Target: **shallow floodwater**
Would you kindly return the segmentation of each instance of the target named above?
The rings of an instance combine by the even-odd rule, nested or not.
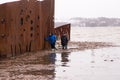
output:
[[[43,51],[43,52],[32,53],[27,55],[23,55],[23,57],[14,58],[10,60],[0,61],[0,80],[120,80],[120,47],[112,47],[108,46],[110,47],[105,47],[97,49],[89,49],[73,52],[69,52],[66,50],[61,51],[63,52],[53,51],[47,52]],[[87,27],[72,27],[71,30],[71,41],[82,42],[86,41],[91,42],[111,42],[114,44],[119,45],[120,43],[120,27],[93,27],[95,28]]]
[[[116,44],[120,44],[120,27],[72,27],[71,30],[71,41],[85,41],[100,42],[112,42]]]
[[[120,80],[120,51],[119,53],[120,49],[120,48],[114,47],[116,48],[110,48],[96,49],[81,51],[78,52],[64,53],[59,54],[59,53],[56,54],[55,69],[55,79],[53,80]]]
[[[107,47],[109,48],[91,49],[83,51],[76,52],[64,53],[58,53],[56,54],[55,69],[55,76],[54,80],[120,80],[120,47]],[[103,42],[111,42],[114,44],[119,45],[120,43],[120,27],[93,27],[95,28],[87,27],[72,27],[71,36],[71,41],[78,41]]]

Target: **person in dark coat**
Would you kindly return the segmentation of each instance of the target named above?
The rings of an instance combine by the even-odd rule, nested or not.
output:
[[[61,37],[61,41],[62,49],[67,49],[68,41],[67,35],[65,34],[64,33]]]
[[[56,39],[57,41],[56,35],[52,33],[50,33],[48,37],[46,39],[50,44],[52,49],[56,49],[55,45],[56,43]]]

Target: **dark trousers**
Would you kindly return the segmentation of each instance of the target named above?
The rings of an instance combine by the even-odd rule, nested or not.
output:
[[[53,49],[57,49],[55,47],[55,43],[53,43],[52,45],[51,43],[51,48]]]
[[[62,49],[67,49],[67,45],[62,45]]]

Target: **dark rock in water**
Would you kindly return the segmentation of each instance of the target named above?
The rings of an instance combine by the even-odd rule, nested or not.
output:
[[[115,60],[110,60],[112,62]]]
[[[64,73],[66,70],[63,70]]]
[[[95,61],[91,61],[91,63],[95,63]]]
[[[108,61],[106,59],[103,61]]]

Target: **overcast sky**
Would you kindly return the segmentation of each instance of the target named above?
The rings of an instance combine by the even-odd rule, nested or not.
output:
[[[58,19],[66,18],[77,17],[86,17],[90,18],[89,17],[93,18],[100,17],[111,17],[120,18],[120,0],[55,0],[55,17]]]
[[[91,18],[100,17],[111,17],[120,18],[120,0],[55,0],[55,18],[60,19],[66,18],[79,17],[93,17]],[[17,1],[15,0],[0,0],[0,3],[3,3],[9,1]]]
[[[0,0],[0,4],[7,2],[18,1],[20,0]]]

